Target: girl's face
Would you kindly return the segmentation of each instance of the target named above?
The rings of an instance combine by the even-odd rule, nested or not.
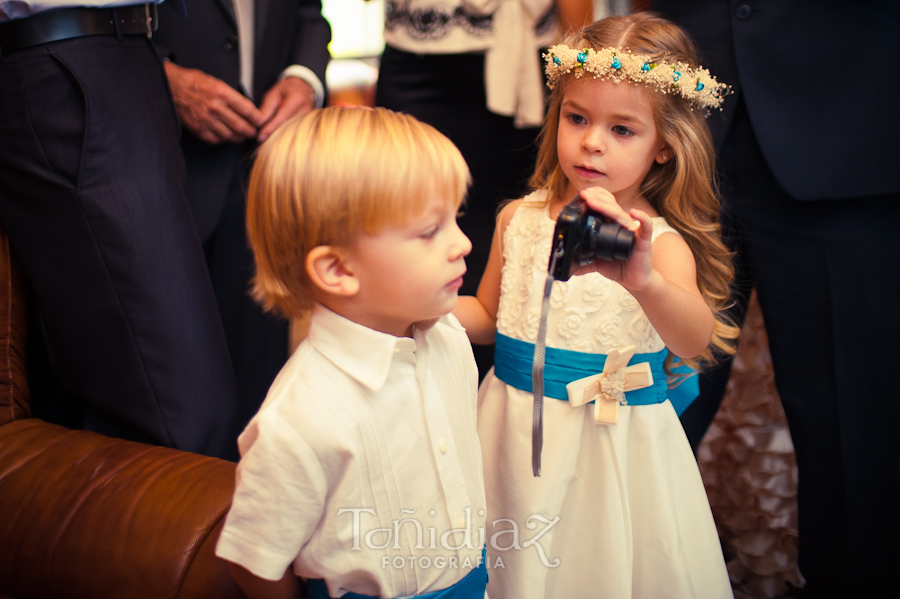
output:
[[[586,77],[575,81],[565,88],[560,110],[557,145],[559,163],[569,182],[565,200],[569,200],[583,189],[598,186],[609,190],[624,209],[640,206],[640,186],[655,161],[662,163],[668,159],[669,151],[657,132],[649,94],[656,93],[639,85],[606,81]]]

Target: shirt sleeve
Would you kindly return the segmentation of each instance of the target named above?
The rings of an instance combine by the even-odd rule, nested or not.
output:
[[[268,410],[257,415],[242,435],[241,443],[242,457],[236,472],[236,487],[233,500],[216,548],[216,556],[242,566],[258,577],[269,580],[278,580],[309,540],[323,512],[326,493],[326,478],[317,456],[297,431],[282,419],[276,410]]]
[[[278,80],[291,76],[299,78],[306,82],[313,90],[315,98],[314,100],[315,108],[322,108],[324,103],[325,89],[321,81],[312,70],[302,65],[289,65],[282,73]]]

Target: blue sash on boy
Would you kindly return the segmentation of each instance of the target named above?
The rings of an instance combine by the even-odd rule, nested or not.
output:
[[[445,589],[421,595],[417,595],[412,599],[484,599],[485,591],[488,580],[487,568],[485,558],[486,546],[482,552],[482,557],[478,566],[457,583]],[[325,581],[321,579],[312,579],[307,582],[306,599],[330,599]],[[342,596],[342,599],[378,599],[370,596],[349,592]]]
[[[669,351],[664,349],[658,352],[643,354],[634,354],[628,362],[629,366],[644,363],[648,364],[653,383],[646,387],[624,391],[624,406],[661,404],[668,398],[679,416],[700,393],[696,373],[684,366],[676,366],[674,374],[686,377],[676,387],[668,388],[667,375],[664,369],[664,363]],[[545,351],[544,372],[544,396],[569,401],[569,393],[566,386],[570,383],[603,372],[608,356],[604,354],[593,354],[548,347]],[[497,333],[495,341],[495,376],[504,382],[523,391],[532,392],[532,362],[534,354],[534,344]]]

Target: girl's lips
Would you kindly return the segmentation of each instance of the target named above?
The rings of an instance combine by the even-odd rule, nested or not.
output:
[[[603,173],[590,168],[579,166],[575,166],[574,168],[576,172],[580,176],[584,178],[593,179],[603,177]]]

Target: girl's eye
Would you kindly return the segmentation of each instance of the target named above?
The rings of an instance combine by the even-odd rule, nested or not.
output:
[[[633,135],[633,131],[627,127],[619,125],[613,127],[613,132],[617,135],[625,137]]]
[[[573,113],[566,116],[567,119],[572,123],[576,125],[580,125],[586,122],[585,118],[581,114]]]

